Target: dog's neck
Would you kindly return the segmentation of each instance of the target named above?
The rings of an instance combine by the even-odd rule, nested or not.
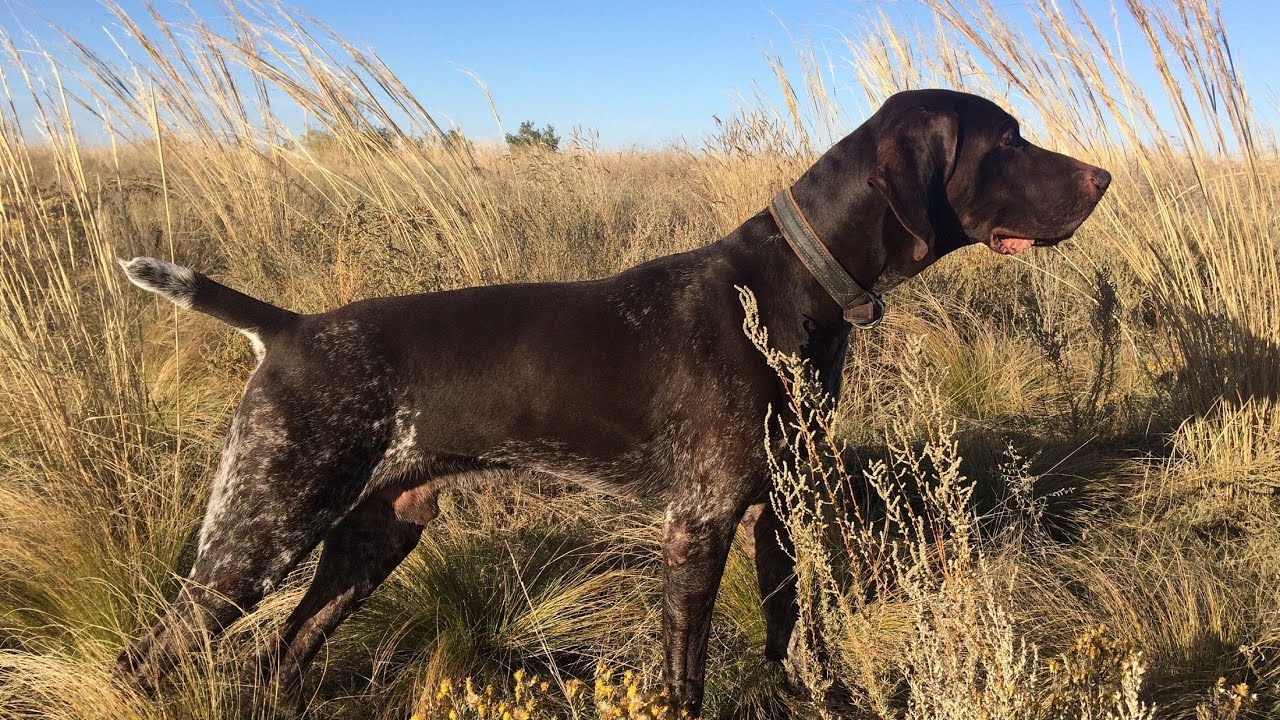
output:
[[[913,258],[911,249],[915,243],[890,208],[884,196],[867,182],[873,170],[872,135],[865,124],[831,148],[790,187],[797,206],[814,232],[841,265],[861,286],[882,294],[910,278],[936,260],[932,251],[919,261]],[[766,274],[739,278],[759,294],[766,294],[780,300],[772,324],[779,325],[802,318],[803,322],[822,327],[845,327],[841,308],[781,236],[774,218],[766,210],[746,222],[726,240],[743,242],[742,251],[756,257],[754,261],[741,267],[768,268]]]
[[[715,245],[725,251],[733,269],[727,277],[714,274],[710,281],[719,284],[727,283],[749,287],[760,299],[762,318],[774,334],[774,327],[811,324],[834,329],[845,327],[844,313],[841,307],[783,237],[781,230],[772,214],[765,209],[751,218],[723,240]],[[836,254],[837,260],[861,283],[879,282],[886,274],[881,266],[854,265],[842,254]],[[877,238],[865,238],[869,242]]]
[[[918,260],[913,258],[910,251],[914,241],[898,221],[883,195],[868,183],[874,168],[869,158],[874,158],[872,134],[865,124],[827,151],[792,186],[792,194],[799,208],[820,239],[845,269],[864,287],[883,293],[918,273],[934,261],[933,252]]]

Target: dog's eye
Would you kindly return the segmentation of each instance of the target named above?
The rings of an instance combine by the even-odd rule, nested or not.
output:
[[[1001,147],[1019,147],[1025,145],[1026,141],[1021,137],[1017,129],[1011,128],[1003,132],[998,143]]]

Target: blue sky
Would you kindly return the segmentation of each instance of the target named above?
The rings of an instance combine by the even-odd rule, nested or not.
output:
[[[552,124],[565,136],[574,125],[598,132],[602,146],[655,145],[682,139],[696,146],[712,127],[712,115],[726,116],[735,110],[737,93],[750,95],[755,82],[773,91],[774,83],[762,51],[792,57],[793,39],[833,45],[880,10],[905,23],[926,17],[911,0],[811,0],[644,2],[446,2],[303,0],[293,3],[359,45],[374,48],[439,121],[460,126],[470,137],[497,137],[497,129],[482,90],[462,69],[472,70],[486,82],[508,131],[525,119]],[[1275,50],[1274,28],[1280,27],[1280,3],[1245,0],[1226,0],[1224,9],[1235,52],[1257,103],[1274,112],[1280,56]],[[111,48],[104,29],[115,24],[103,6],[91,0],[51,0],[30,4],[5,0],[0,26],[13,35],[28,31],[52,48],[58,44],[39,16],[44,16],[96,48]],[[1090,11],[1109,18],[1111,5],[1103,0],[1084,0]],[[217,16],[217,3],[191,0],[201,16]],[[138,18],[144,17],[139,1],[127,0],[121,4]],[[160,12],[180,14],[171,0],[158,0]],[[995,2],[1017,16],[1021,2]],[[1137,36],[1124,41],[1139,44]]]

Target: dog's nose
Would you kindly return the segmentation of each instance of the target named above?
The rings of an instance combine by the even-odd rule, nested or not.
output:
[[[1111,176],[1109,172],[1100,168],[1092,168],[1086,172],[1086,190],[1096,199],[1100,199],[1106,191],[1111,181]]]

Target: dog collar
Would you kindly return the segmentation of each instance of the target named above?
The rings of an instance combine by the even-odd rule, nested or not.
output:
[[[809,224],[795,202],[791,189],[787,186],[772,199],[769,209],[785,240],[806,267],[842,309],[845,321],[860,329],[870,329],[879,324],[883,318],[885,307],[880,295],[862,286],[837,261]],[[868,305],[870,309],[869,320],[867,312]]]

